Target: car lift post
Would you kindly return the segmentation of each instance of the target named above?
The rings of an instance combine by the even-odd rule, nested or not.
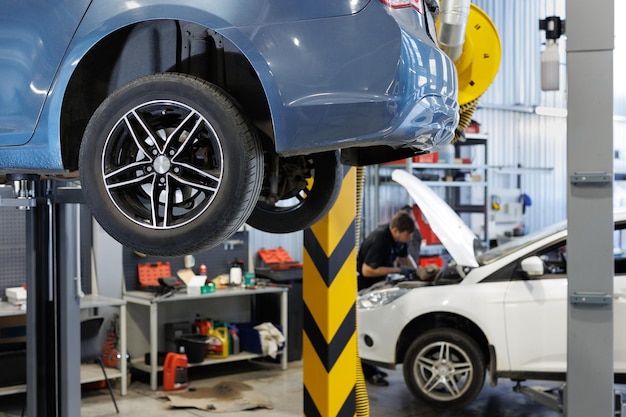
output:
[[[26,222],[26,241],[27,329],[27,386],[26,415],[42,417],[67,417],[80,415],[80,309],[76,281],[72,278],[80,276],[74,261],[78,243],[74,220],[76,213],[71,206],[63,203],[80,203],[80,194],[71,189],[61,191],[52,187],[50,181],[39,179],[39,175],[8,175],[6,180],[12,183],[12,187],[0,186],[0,206],[13,206],[27,211]]]
[[[362,390],[357,381],[357,366],[358,362],[356,322],[356,275],[355,224],[356,200],[355,195],[356,169],[344,167],[343,184],[338,198],[332,209],[323,219],[304,231],[303,290],[304,309],[303,366],[304,416],[332,417],[355,416],[357,412],[357,396]]]
[[[567,165],[568,189],[567,193],[568,245],[567,373],[564,414],[569,417],[598,416],[613,416],[622,409],[615,410],[613,355],[613,276],[613,92],[614,0],[600,0],[592,4],[597,13],[589,13],[589,2],[584,0],[566,0],[567,33]]]

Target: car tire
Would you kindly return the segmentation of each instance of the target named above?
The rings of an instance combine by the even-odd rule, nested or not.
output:
[[[258,199],[263,179],[263,152],[260,140],[254,128],[242,115],[233,101],[219,88],[203,80],[183,74],[164,73],[146,76],[128,83],[108,97],[93,114],[84,134],[79,157],[80,179],[86,201],[100,225],[115,239],[133,250],[150,255],[173,256],[194,253],[221,243],[235,232],[247,219]]]
[[[474,341],[464,333],[453,329],[435,329],[426,332],[417,338],[410,346],[405,357],[403,368],[405,382],[414,396],[433,406],[441,408],[460,408],[472,402],[483,388],[485,373],[484,360],[480,350]]]
[[[272,194],[270,187],[271,180],[268,174],[270,168],[266,167],[266,177],[259,201],[248,220],[250,226],[263,231],[273,233],[289,233],[308,228],[320,220],[333,206],[341,189],[343,177],[343,169],[339,159],[339,151],[327,152],[279,159],[277,187],[279,191],[275,202],[269,198]]]

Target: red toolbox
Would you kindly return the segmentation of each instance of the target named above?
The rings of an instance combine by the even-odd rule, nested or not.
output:
[[[302,264],[294,261],[288,253],[284,248],[277,248],[273,249],[260,249],[258,252],[260,258],[264,265],[262,265],[268,267],[274,270],[279,270],[295,268],[302,268]]]
[[[294,262],[292,258],[284,248],[277,248],[275,249],[262,249],[258,251],[259,256],[261,260],[261,265],[255,267],[255,273],[257,277],[270,279],[274,281],[281,281],[302,280],[302,264],[298,262]]]
[[[143,263],[138,264],[138,276],[141,287],[160,287],[158,280],[160,278],[172,277],[170,262],[164,261],[157,262]]]

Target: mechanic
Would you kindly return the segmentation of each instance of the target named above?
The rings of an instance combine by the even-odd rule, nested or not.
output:
[[[413,239],[413,235],[419,232],[413,218],[404,207],[395,214],[390,223],[382,225],[368,235],[359,248],[357,256],[358,290],[365,289],[378,282],[383,280],[390,274],[402,274],[408,277],[413,277],[421,280],[428,281],[435,277],[436,271],[433,272],[433,268],[427,268],[418,267],[416,259],[409,253],[409,242]]]
[[[421,247],[423,238],[418,225],[416,221],[416,226],[411,238],[408,243],[408,253],[419,266],[419,262]],[[404,205],[400,210],[408,213],[416,220],[414,214],[413,207],[409,205]]]
[[[412,275],[424,280],[432,279],[433,274],[428,273],[422,268],[418,268],[416,262],[408,252],[408,243],[416,229],[416,225],[412,215],[402,209],[395,214],[390,223],[381,226],[369,234],[360,246],[357,256],[357,283],[359,291],[385,279],[390,274],[403,274],[408,277]],[[376,367],[362,362],[363,373],[366,380],[374,385],[387,386],[389,382],[384,378],[388,375]]]

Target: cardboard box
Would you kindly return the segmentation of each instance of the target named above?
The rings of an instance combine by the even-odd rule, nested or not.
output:
[[[197,275],[193,277],[192,277],[190,281],[187,283],[187,294],[190,295],[200,295],[201,293],[201,289],[204,285],[206,281],[206,275]]]
[[[5,289],[6,298],[7,296],[8,301],[14,304],[18,304],[25,303],[27,298],[27,290],[22,287],[14,287]]]

